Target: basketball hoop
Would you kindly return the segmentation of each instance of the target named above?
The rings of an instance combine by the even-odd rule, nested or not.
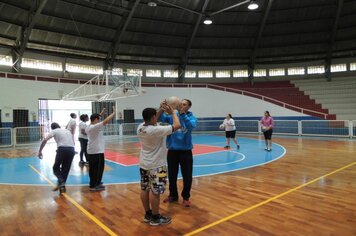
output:
[[[98,75],[94,77],[84,84],[67,94],[63,96],[62,100],[74,100],[81,101],[79,100],[92,101],[99,101],[114,100],[129,97],[142,95],[144,93],[141,88],[141,76],[136,74],[129,73],[120,73],[116,71],[110,70],[106,70],[103,75]]]

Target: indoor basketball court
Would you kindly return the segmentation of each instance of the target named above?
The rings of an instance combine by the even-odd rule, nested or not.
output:
[[[0,8],[0,235],[143,235],[148,236],[167,235],[224,235],[260,236],[279,235],[307,236],[321,235],[356,236],[356,45],[356,1],[352,0],[122,0],[1,0]],[[175,106],[177,115],[184,116],[191,113],[182,113],[182,101],[192,100],[190,110],[198,120],[192,132],[193,178],[188,206],[180,195],[184,184],[180,167],[178,177],[178,201],[163,202],[169,195],[169,180],[159,202],[160,214],[171,217],[172,222],[152,224],[154,214],[147,220],[141,199],[140,153],[142,149],[137,129],[143,121],[142,111],[148,107],[156,109],[164,107],[163,101]],[[90,115],[98,112],[98,122],[113,114],[113,119],[103,128],[105,164],[100,192],[90,186],[92,166],[87,158],[80,160],[81,143],[78,122],[91,123],[79,119],[83,115]],[[52,138],[43,149],[43,160],[37,157],[41,142],[50,134],[53,121],[66,130],[70,121],[75,121],[77,128],[73,135],[75,154],[63,192],[53,168],[59,148]],[[227,138],[231,131],[236,133],[237,143]],[[227,120],[233,119],[232,129],[227,129]],[[174,132],[187,132],[186,124]],[[264,124],[266,115],[271,119],[269,125]],[[165,178],[160,171],[157,177]],[[58,185],[59,191],[51,191]],[[77,117],[69,120],[72,113]]]

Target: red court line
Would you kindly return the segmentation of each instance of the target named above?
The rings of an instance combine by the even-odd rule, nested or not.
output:
[[[139,163],[139,160],[137,156],[129,155],[122,153],[111,151],[105,151],[105,158],[109,160],[120,164],[127,165],[135,165]]]
[[[132,165],[136,165],[140,162],[138,156],[135,156],[122,153],[113,151],[107,151],[109,150],[105,151],[105,158],[111,161],[127,166]],[[197,155],[206,154],[210,153],[225,150],[221,147],[217,147],[205,145],[194,145],[193,151],[193,155]],[[139,145],[139,144],[140,143],[136,144]]]
[[[219,151],[223,151],[224,149],[221,147],[217,147],[205,145],[194,145],[193,151],[193,155],[202,154],[206,154]]]

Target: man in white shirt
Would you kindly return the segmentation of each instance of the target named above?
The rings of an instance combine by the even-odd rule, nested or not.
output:
[[[140,163],[139,161],[141,180],[141,200],[145,211],[144,222],[154,226],[171,223],[171,218],[167,216],[163,216],[159,214],[160,195],[164,194],[167,176],[167,164],[166,157],[167,153],[166,142],[166,137],[181,127],[179,119],[171,107],[164,102],[160,108],[173,117],[173,125],[163,126],[157,124],[157,111],[153,108],[147,108],[143,110],[142,115],[145,123],[140,124],[137,130],[137,134],[142,146],[140,154]]]
[[[55,191],[59,190],[61,194],[66,192],[65,184],[70,170],[71,164],[73,160],[75,154],[74,147],[74,141],[72,135],[70,131],[66,129],[61,129],[57,122],[50,125],[52,130],[46,138],[42,142],[38,152],[38,156],[41,160],[43,157],[42,151],[46,144],[49,139],[54,138],[57,144],[57,149],[56,153],[55,162],[53,166],[53,171],[58,180],[57,186],[52,190]]]
[[[105,126],[114,118],[115,114],[115,107],[113,107],[113,112],[102,121],[100,121],[101,115],[104,114],[104,110],[100,114],[96,113],[91,115],[90,118],[91,123],[87,127],[85,131],[88,137],[88,145],[87,150],[89,162],[89,172],[90,184],[89,182],[90,191],[98,191],[105,190],[105,186],[102,183],[102,178],[104,170],[105,164],[105,155],[104,157],[105,145],[103,131]]]
[[[80,144],[81,148],[80,153],[80,160],[79,165],[81,166],[85,165],[89,165],[87,153],[88,138],[86,133],[85,130],[87,126],[86,122],[90,119],[89,118],[87,114],[83,114],[80,116],[79,131],[78,137]],[[86,161],[85,162],[83,158],[84,154],[85,156]]]
[[[66,130],[67,128],[72,134],[74,138],[74,136],[76,128],[76,121],[77,115],[75,113],[71,113],[70,116],[71,118],[66,126]]]

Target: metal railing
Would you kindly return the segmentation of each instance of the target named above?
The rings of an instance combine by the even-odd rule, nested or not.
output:
[[[275,99],[255,93],[243,90],[233,88],[229,88],[217,85],[205,83],[195,83],[191,84],[179,83],[142,83],[142,87],[160,87],[183,88],[207,88],[214,89],[227,92],[231,92],[243,95],[252,97],[281,106],[288,109],[299,112],[304,114],[317,116],[324,119],[327,119],[329,114],[308,109],[307,109],[286,103],[279,100]],[[4,78],[21,79],[37,81],[41,81],[61,83],[84,84],[89,81],[87,80],[79,79],[65,78],[46,76],[41,76],[25,74],[17,74],[5,72],[0,72]]]
[[[15,146],[21,146],[33,144],[37,144],[43,139],[44,135],[40,126],[35,126],[33,127],[18,127],[13,129],[14,145]]]
[[[252,97],[284,107],[284,108],[299,112],[303,114],[312,115],[317,116],[324,119],[327,119],[329,114],[308,109],[307,109],[286,103],[282,101],[269,97],[255,93],[243,90],[233,88],[229,88],[222,86],[211,84],[196,83],[192,84],[172,83],[169,84],[165,83],[142,83],[143,88],[144,87],[159,87],[182,88],[208,88],[222,91],[226,92],[230,92],[243,95]]]
[[[12,128],[0,128],[0,147],[12,147],[13,145],[13,141]]]
[[[320,136],[352,138],[356,138],[356,120],[351,121],[345,120],[305,120],[301,121],[295,120],[275,120],[274,134],[304,136]],[[34,127],[2,128],[0,128],[0,148],[11,147],[16,147],[28,145],[39,145],[41,141],[47,134],[44,133],[40,126]],[[124,137],[135,136],[136,134],[139,123],[125,123],[123,124],[110,124],[105,126],[104,133],[105,137]],[[198,122],[198,126],[194,129],[194,133],[221,133],[225,131],[219,128],[219,127],[223,120],[202,120]],[[261,134],[260,121],[258,120],[236,120],[237,132],[240,133]]]

